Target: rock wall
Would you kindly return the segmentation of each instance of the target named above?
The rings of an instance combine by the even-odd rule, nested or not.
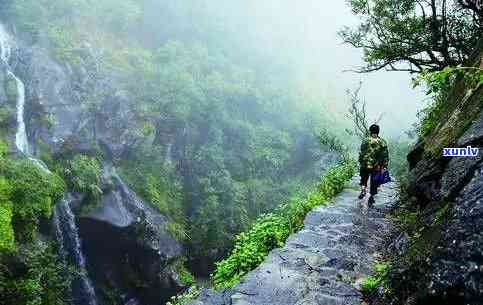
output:
[[[95,282],[113,292],[117,299],[115,303],[125,304],[131,300],[135,300],[141,304],[162,304],[184,287],[179,278],[173,266],[183,253],[183,249],[177,240],[166,231],[167,218],[155,211],[128,188],[112,170],[105,172],[105,179],[109,180],[110,188],[106,190],[100,204],[93,210],[83,216],[79,217],[80,232],[84,242],[86,255],[89,259],[88,269]],[[104,289],[99,296],[104,298],[109,297]]]
[[[428,136],[420,140],[408,156],[410,167],[410,177],[406,208],[420,211],[418,220],[422,223],[420,230],[408,240],[406,239],[403,251],[397,255],[392,281],[394,289],[394,301],[398,304],[483,304],[483,162],[483,88],[481,84],[476,88],[469,88],[467,83],[459,79],[456,83],[445,104],[445,110],[438,125]],[[443,147],[468,147],[478,147],[480,151],[478,157],[443,157]],[[473,66],[483,68],[483,40],[470,62]]]
[[[125,155],[133,143],[142,140],[136,133],[136,121],[133,117],[133,103],[128,93],[115,89],[115,76],[100,75],[96,69],[96,51],[86,46],[81,63],[74,66],[57,64],[44,46],[38,44],[32,45],[27,44],[12,35],[15,45],[10,65],[18,77],[24,82],[26,91],[24,120],[27,126],[27,135],[31,154],[38,157],[45,153],[66,155],[80,153],[95,155],[101,152],[107,164]],[[95,209],[84,216],[79,206],[85,203],[80,194],[74,194],[77,198],[73,203],[82,243],[82,249],[86,256],[88,273],[93,280],[101,304],[114,304],[118,302],[134,304],[163,304],[172,295],[183,288],[175,269],[176,262],[183,257],[184,248],[167,229],[168,219],[153,209],[124,184],[111,166],[104,166],[103,193]],[[4,135],[14,143],[16,126],[15,90],[4,67],[0,66],[0,117],[8,134]],[[93,99],[100,102],[98,108],[91,109]],[[74,305],[84,303],[73,301]]]

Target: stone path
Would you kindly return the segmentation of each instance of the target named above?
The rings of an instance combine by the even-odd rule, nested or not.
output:
[[[304,228],[299,232],[291,236],[284,247],[273,250],[262,264],[243,278],[241,282],[232,289],[219,293],[204,289],[199,298],[189,305],[316,305],[345,305],[360,304],[361,294],[355,287],[357,282],[372,271],[373,263],[384,244],[384,237],[391,226],[390,221],[384,217],[388,204],[392,202],[395,189],[393,183],[383,186],[376,198],[376,204],[372,209],[367,209],[367,198],[359,201],[356,180],[354,179],[347,188],[336,197],[330,205],[316,208],[307,215]]]

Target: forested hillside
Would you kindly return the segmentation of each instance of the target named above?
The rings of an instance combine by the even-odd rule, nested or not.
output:
[[[0,4],[2,27],[2,83],[0,111],[2,142],[2,272],[0,292],[8,304],[63,304],[72,289],[76,304],[118,304],[138,299],[144,304],[158,304],[194,281],[192,274],[202,279],[208,277],[216,261],[222,259],[233,246],[235,235],[247,229],[260,214],[270,211],[293,196],[304,194],[328,167],[341,158],[339,153],[325,143],[323,130],[330,128],[330,134],[342,134],[344,127],[341,103],[326,98],[309,83],[301,83],[293,63],[267,59],[263,51],[243,42],[252,38],[237,36],[234,28],[225,24],[219,7],[207,3],[185,4],[174,1],[146,1],[8,0]],[[19,145],[20,128],[25,127],[24,141]],[[56,252],[67,258],[68,269]]]
[[[455,229],[468,248],[474,246],[464,213],[456,206],[462,201],[479,204],[479,196],[463,199],[464,186],[477,178],[480,162],[455,165],[438,154],[444,145],[481,145],[481,47],[483,16],[481,1],[347,0],[347,8],[355,17],[329,41],[315,43],[326,28],[307,29],[319,24],[313,10],[332,10],[314,1],[295,5],[291,1],[65,0],[3,0],[0,6],[0,303],[7,305],[135,305],[188,304],[202,293],[216,297],[219,304],[246,304],[232,296],[238,284],[303,227],[306,216],[313,209],[330,202],[356,173],[356,156],[360,138],[367,136],[368,125],[382,120],[401,134],[388,138],[391,160],[389,167],[399,185],[400,201],[391,216],[400,225],[394,232],[405,248],[398,253],[386,252],[382,268],[363,284],[365,301],[393,304],[425,304],[430,301],[476,301],[481,294],[481,279],[470,270],[463,276],[446,275],[442,281],[434,270],[450,270],[447,257],[456,254],[480,265],[477,250],[463,255],[449,246],[453,236],[444,226]],[[325,57],[324,49],[342,50],[341,42],[362,51],[362,67],[326,62],[339,70],[366,73],[384,70],[410,72],[414,85],[425,89],[430,100],[420,114],[418,124],[404,136],[407,114],[392,123],[395,113],[383,114],[381,109],[399,109],[404,100],[381,82],[378,101],[365,101],[362,84],[338,93],[327,80],[340,83],[340,75],[333,75],[315,63],[314,57]],[[342,218],[351,217],[351,191],[346,192]],[[355,280],[337,276],[332,283],[343,282],[353,288]],[[419,140],[409,156],[409,173],[405,156],[416,136]],[[434,298],[433,285],[448,298]],[[407,101],[407,113],[415,113],[414,104]],[[452,211],[459,215],[450,226]],[[335,235],[345,239],[344,228]],[[340,265],[336,257],[329,268]],[[452,261],[452,266],[462,266],[461,261]]]

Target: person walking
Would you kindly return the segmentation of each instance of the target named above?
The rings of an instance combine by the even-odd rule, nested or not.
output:
[[[378,125],[374,124],[369,127],[369,135],[362,141],[358,159],[360,166],[360,179],[361,192],[358,199],[363,199],[367,192],[367,184],[369,179],[375,172],[379,171],[386,170],[389,162],[389,155],[386,141],[379,136],[380,128]],[[371,207],[375,202],[374,195],[376,195],[379,184],[371,179],[370,186],[370,196],[367,204]]]

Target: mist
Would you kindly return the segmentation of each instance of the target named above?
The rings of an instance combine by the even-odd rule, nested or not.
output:
[[[241,276],[259,265],[273,247],[278,247],[304,226],[304,218],[311,209],[329,203],[355,176],[360,139],[345,132],[353,126],[347,115],[350,104],[346,90],[355,90],[362,84],[361,96],[367,103],[369,124],[382,115],[381,129],[391,155],[390,168],[407,168],[405,155],[411,141],[394,141],[416,122],[416,114],[425,104],[422,92],[411,89],[410,74],[383,71],[366,74],[350,72],[364,65],[360,51],[343,44],[337,33],[344,27],[359,24],[343,1],[227,0],[7,0],[0,2],[0,112],[0,213],[4,216],[0,251],[12,252],[15,259],[0,255],[0,265],[11,275],[1,287],[13,287],[5,302],[9,304],[89,305],[146,304],[162,305],[193,287],[234,286]],[[15,284],[20,281],[34,285],[40,290]],[[25,261],[23,257],[23,248],[31,253]]]
[[[404,131],[409,129],[416,119],[416,114],[425,105],[423,92],[419,89],[412,89],[411,76],[406,72],[379,71],[367,74],[356,73],[349,70],[356,70],[363,65],[361,51],[343,43],[337,33],[345,26],[355,26],[358,21],[344,1],[325,2],[314,0],[295,1],[281,0],[270,0],[258,1],[250,0],[237,2],[233,1],[195,1],[190,8],[186,8],[183,16],[177,15],[175,24],[167,25],[172,28],[173,37],[195,37],[201,40],[210,40],[210,31],[217,29],[222,32],[231,48],[235,48],[237,53],[244,49],[244,58],[240,58],[241,62],[254,64],[263,71],[264,66],[275,64],[290,68],[284,71],[302,82],[310,82],[312,87],[320,91],[320,95],[339,104],[338,112],[345,113],[347,100],[346,89],[355,90],[362,81],[361,95],[367,102],[370,124],[382,115],[382,133],[397,137]],[[145,22],[154,16],[159,16],[159,12],[154,11],[145,12]],[[152,29],[150,40],[156,30]],[[171,1],[174,8],[176,5],[175,1]]]

